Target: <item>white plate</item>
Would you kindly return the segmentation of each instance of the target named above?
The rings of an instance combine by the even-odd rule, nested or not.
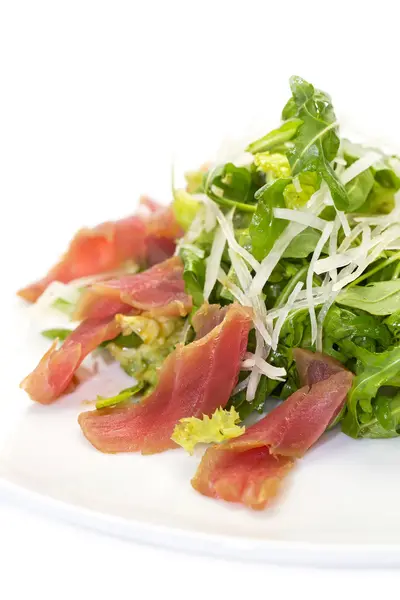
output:
[[[398,476],[400,465],[400,440],[353,440],[336,431],[328,434],[297,465],[285,480],[281,495],[272,507],[261,513],[203,497],[192,489],[190,481],[196,470],[200,454],[190,457],[180,450],[144,457],[136,454],[120,455],[104,455],[94,449],[83,437],[76,420],[80,411],[87,409],[81,401],[119,391],[121,374],[116,365],[86,384],[73,394],[48,407],[33,404],[18,387],[19,382],[36,364],[49,343],[39,335],[40,330],[58,324],[52,317],[46,317],[27,307],[5,289],[12,290],[42,274],[64,247],[72,232],[81,224],[120,215],[132,210],[131,200],[118,204],[118,214],[115,206],[75,204],[70,211],[63,211],[55,226],[49,227],[44,219],[37,219],[32,229],[37,209],[27,204],[24,210],[29,217],[19,221],[19,204],[9,206],[11,221],[18,222],[18,235],[12,229],[0,238],[0,255],[5,258],[12,247],[14,260],[6,265],[4,292],[0,296],[2,319],[0,419],[0,486],[14,498],[22,492],[24,502],[32,503],[48,512],[100,530],[143,541],[201,552],[286,563],[356,566],[400,565],[400,482]],[[48,206],[37,199],[45,215]]]
[[[273,507],[263,512],[253,512],[242,507],[205,498],[192,489],[190,482],[199,461],[200,454],[190,457],[181,450],[145,457],[136,454],[104,455],[95,450],[82,436],[76,420],[78,413],[88,408],[81,401],[94,398],[97,392],[107,394],[119,390],[124,383],[119,368],[114,364],[74,393],[49,407],[33,404],[17,386],[20,379],[36,362],[47,345],[37,332],[51,324],[49,319],[32,319],[32,311],[10,297],[7,323],[9,334],[7,369],[2,371],[5,394],[0,405],[0,484],[15,496],[17,490],[25,492],[24,501],[30,501],[48,512],[100,530],[148,542],[196,551],[268,561],[332,565],[365,565],[400,564],[400,485],[398,475],[400,464],[400,443],[396,440],[353,440],[337,432],[332,432],[313,448],[286,479],[280,497]]]

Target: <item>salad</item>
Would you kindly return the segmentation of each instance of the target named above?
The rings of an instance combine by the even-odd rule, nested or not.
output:
[[[235,162],[208,164],[186,174],[186,188],[173,190],[172,204],[166,209],[144,196],[137,215],[77,232],[63,257],[43,279],[19,291],[21,297],[69,315],[72,327],[43,331],[53,342],[35,369],[20,384],[35,401],[49,405],[73,389],[86,374],[81,363],[93,351],[111,356],[132,378],[132,386],[111,398],[98,396],[95,410],[83,411],[78,420],[83,434],[98,451],[155,453],[181,447],[191,453],[197,444],[208,444],[191,484],[202,494],[262,510],[279,491],[284,476],[328,428],[338,427],[351,438],[391,438],[400,434],[400,159],[379,149],[356,144],[341,136],[330,96],[299,77],[290,78],[291,95],[274,130],[251,142]]]

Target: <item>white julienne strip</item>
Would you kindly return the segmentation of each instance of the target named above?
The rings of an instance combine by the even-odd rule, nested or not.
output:
[[[315,313],[315,306],[313,300],[313,294],[312,290],[313,286],[313,278],[315,265],[327,240],[328,240],[333,228],[333,222],[328,222],[325,226],[313,254],[307,274],[306,283],[307,300],[311,324],[311,333],[312,343],[315,342],[317,334],[317,325]]]
[[[337,215],[340,221],[342,227],[345,234],[345,236],[349,236],[351,233],[351,229],[346,216],[344,212],[342,211],[338,211],[337,209]]]
[[[249,290],[249,296],[252,297],[259,295],[262,291],[265,284],[268,280],[273,270],[276,266],[292,240],[307,227],[293,222],[290,223],[277,240],[268,255],[262,261],[259,269],[254,278]]]
[[[205,212],[205,208],[199,209],[194,218],[189,228],[184,237],[184,242],[193,243],[200,235],[204,229]]]
[[[346,253],[339,253],[331,255],[326,258],[318,260],[315,266],[315,273],[322,274],[346,266],[358,257],[360,253],[359,248],[354,249],[350,250]]]
[[[400,235],[400,225],[394,225],[383,233],[378,236],[373,240],[375,242],[378,238],[380,243],[376,244],[374,248],[358,265],[357,269],[352,274],[344,274],[342,271],[338,280],[333,286],[333,290],[334,292],[338,291],[359,277],[371,263],[375,261],[379,256],[387,247],[390,243]]]
[[[243,259],[233,250],[229,248],[229,254],[233,268],[239,280],[240,285],[246,297],[247,305],[253,306],[254,314],[254,325],[260,333],[265,341],[266,344],[271,345],[271,336],[267,329],[268,321],[266,308],[263,300],[260,295],[256,297],[250,297],[247,299],[247,293],[252,281],[251,275]]]
[[[202,203],[204,207],[204,229],[208,232],[212,231],[216,224],[216,215],[212,205],[209,201],[208,195],[202,194],[194,194],[193,197],[196,200]]]
[[[303,287],[303,282],[298,282],[289,297],[285,306],[283,307],[284,309],[279,316],[273,331],[272,339],[272,343],[271,345],[273,349],[276,349],[279,339],[281,329],[288,315],[292,309],[296,299],[298,295]]]
[[[337,243],[338,233],[341,225],[339,217],[338,218],[338,214],[335,219],[333,227],[329,241],[329,255],[332,256],[337,253]],[[337,268],[332,268],[329,272],[329,276],[334,282],[337,278]]]
[[[205,277],[204,292],[204,300],[207,302],[217,280],[222,257],[226,242],[226,237],[224,232],[220,226],[217,227],[212,244],[210,254],[207,260]],[[233,215],[233,211],[231,211],[231,218]]]
[[[297,193],[301,193],[303,191],[301,185],[300,181],[298,176],[297,176],[293,178],[293,183],[295,190]]]
[[[218,280],[222,285],[228,289],[236,300],[243,306],[247,306],[253,308],[253,306],[250,300],[236,284],[229,280],[221,268],[218,275]],[[263,321],[256,315],[254,315],[253,320],[255,326],[265,340],[267,344],[270,344],[271,337],[265,326]]]
[[[316,351],[322,352],[323,348],[323,324],[325,319],[328,312],[335,300],[338,292],[332,292],[332,283],[330,289],[330,294],[328,298],[323,305],[318,315],[317,324]]]
[[[251,302],[237,285],[233,282],[229,280],[229,279],[222,269],[220,267],[218,275],[218,281],[231,292],[234,297],[241,305],[251,307]]]
[[[260,263],[254,258],[252,254],[240,245],[235,238],[232,223],[228,221],[224,214],[221,212],[216,203],[206,196],[203,196],[202,200],[206,206],[210,208],[213,212],[218,222],[226,237],[229,247],[239,254],[256,272],[260,267]]]
[[[251,375],[249,375],[243,380],[237,384],[232,393],[232,397],[233,396],[237,394],[247,388]]]
[[[282,208],[275,208],[273,212],[276,218],[290,221],[294,222],[317,229],[323,231],[326,221],[314,215],[314,214],[297,210]]]
[[[260,370],[262,374],[266,375],[269,379],[282,380],[286,375],[286,370],[283,368],[276,367],[268,363],[263,359],[255,356],[248,353],[247,358],[243,361],[241,366],[243,370],[247,369],[251,369],[255,366]]]
[[[363,172],[368,169],[381,159],[381,155],[372,151],[367,153],[357,160],[349,167],[343,172],[340,178],[342,183],[345,185],[346,184]]]
[[[299,223],[290,222],[286,228],[275,242],[270,252],[262,261],[259,269],[256,273],[249,291],[249,296],[251,297],[259,295],[274,269],[292,240],[304,230],[306,226]],[[317,216],[324,207],[324,198],[329,191],[326,185],[323,184],[320,189],[309,200],[304,210]]]
[[[248,386],[246,392],[246,399],[249,403],[254,399],[257,389],[260,380],[262,375],[261,371],[255,366],[254,366],[249,377]],[[256,344],[255,357],[262,359],[266,357],[267,353],[265,347],[264,340],[260,333],[256,329]]]
[[[362,224],[358,224],[351,232],[350,235],[345,237],[345,238],[340,245],[338,249],[338,253],[345,252],[362,232]]]

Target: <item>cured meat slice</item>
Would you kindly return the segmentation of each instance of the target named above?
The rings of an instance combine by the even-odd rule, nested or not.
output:
[[[222,322],[203,337],[186,346],[178,345],[174,352],[167,358],[160,372],[159,382],[154,392],[141,404],[99,410],[82,413],[78,419],[85,437],[98,449],[104,452],[127,452],[140,451],[144,454],[160,452],[177,446],[171,439],[175,425],[181,418],[195,416],[210,415],[219,407],[225,406],[237,381],[241,362],[246,349],[248,333],[252,323],[249,309],[232,304],[227,311]]]
[[[91,285],[83,295],[77,307],[74,317],[78,320],[90,317],[94,314],[102,313],[103,306],[110,307],[119,306],[128,305],[153,316],[184,316],[192,309],[192,298],[185,293],[185,287],[183,277],[183,264],[179,257],[175,256],[141,273],[131,275],[127,275],[117,279],[112,279]]]
[[[323,363],[327,368],[313,368],[310,354],[304,355],[296,353],[302,369],[307,361],[307,371],[310,381],[257,423],[248,428],[242,436],[208,449],[203,457],[197,472],[192,482],[193,487],[204,495],[229,501],[242,503],[254,509],[263,509],[278,491],[282,479],[293,465],[296,457],[301,457],[321,436],[334,417],[342,408],[352,383],[353,375],[338,363],[333,365],[330,358],[318,353],[316,362]],[[340,365],[340,369],[335,370]]]
[[[35,369],[22,381],[21,386],[30,396],[34,400],[42,404],[50,404],[66,391],[73,380],[74,374],[86,356],[95,349],[103,342],[113,339],[121,332],[121,328],[114,317],[102,319],[89,319],[81,323],[66,339],[61,347],[57,350],[57,339],[43,357]]]

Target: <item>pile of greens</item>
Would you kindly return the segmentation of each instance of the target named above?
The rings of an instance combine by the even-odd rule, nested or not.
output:
[[[282,111],[282,125],[247,146],[248,160],[245,164],[227,163],[187,174],[187,189],[174,190],[174,210],[178,220],[187,233],[180,246],[180,254],[185,266],[184,276],[187,290],[193,297],[196,310],[203,304],[206,267],[211,254],[215,231],[203,229],[192,241],[193,224],[206,198],[214,202],[226,216],[234,209],[232,221],[236,241],[260,262],[267,257],[290,222],[274,216],[275,208],[304,210],[312,197],[325,187],[331,200],[318,215],[327,222],[339,217],[348,226],[338,230],[338,245],[354,233],[349,249],[357,248],[362,242],[362,234],[356,235],[357,222],[353,217],[383,217],[393,211],[393,222],[399,218],[396,212],[396,193],[400,187],[397,158],[375,149],[376,159],[347,183],[343,183],[341,174],[372,150],[339,138],[339,128],[330,97],[299,77],[291,77],[290,84],[292,95]],[[356,376],[345,409],[339,417],[343,431],[353,437],[393,437],[400,432],[400,251],[388,244],[357,278],[342,289],[331,306],[323,323],[322,350],[343,362]],[[316,349],[311,333],[310,315],[307,308],[297,308],[289,313],[281,330],[277,347],[269,352],[268,363],[286,368],[287,376],[284,382],[262,376],[253,401],[247,402],[245,388],[233,395],[227,408],[234,407],[242,419],[254,411],[263,412],[266,398],[271,395],[284,399],[300,386],[291,352],[294,347]],[[297,283],[306,281],[310,260],[321,234],[316,228],[308,227],[291,241],[263,287],[263,299],[268,312],[284,306]],[[234,300],[228,288],[217,282],[207,300],[224,305]],[[220,265],[229,280],[238,285],[238,280],[226,244]],[[313,274],[313,286],[324,285],[324,275]],[[249,339],[248,352],[255,352],[254,330]],[[322,250],[322,258],[329,256],[330,251],[328,242]],[[241,372],[240,382],[246,379],[248,372]]]
[[[188,343],[194,338],[191,317],[205,301],[226,305],[240,297],[251,305],[256,266],[262,270],[279,247],[279,241],[293,223],[277,214],[298,215],[309,221],[289,242],[273,264],[258,296],[265,327],[271,331],[277,318],[282,320],[276,344],[265,348],[264,357],[272,367],[286,369],[284,380],[262,374],[258,377],[256,391],[249,400],[248,393],[249,371],[241,371],[238,384],[228,404],[229,415],[218,414],[218,428],[226,420],[226,431],[236,432],[238,419],[243,420],[254,411],[264,412],[266,399],[271,395],[283,400],[300,387],[292,353],[293,348],[319,349],[339,360],[356,375],[345,407],[337,419],[345,433],[353,437],[385,438],[400,435],[400,231],[394,240],[400,214],[396,194],[400,188],[399,159],[374,149],[354,144],[339,136],[339,128],[330,97],[299,77],[291,77],[290,84],[292,95],[282,110],[282,125],[247,146],[245,161],[206,166],[186,174],[186,189],[173,189],[173,211],[185,234],[176,249],[183,262],[186,291],[193,297],[193,310],[189,318],[143,324],[138,321],[141,317],[125,318],[123,334],[106,347],[138,383],[112,399],[99,398],[99,408],[131,400],[139,392],[149,393],[156,384],[159,367],[178,342]],[[311,259],[321,238],[321,254],[315,258],[340,260],[340,247],[353,258],[319,273]],[[316,297],[312,311],[304,296],[285,312],[289,299],[300,283]],[[255,354],[261,341],[253,329],[249,337],[247,352]],[[311,316],[313,312],[321,326],[322,340],[318,346]],[[246,273],[240,273],[232,258],[239,247]],[[335,291],[335,285],[345,273],[351,275],[348,283]],[[320,225],[332,224],[325,241],[321,236]],[[221,217],[233,229],[230,240],[221,224]],[[65,332],[47,331],[48,337],[62,337]],[[311,215],[316,199],[323,204]],[[186,435],[193,423],[184,423]],[[392,237],[385,234],[392,227]],[[242,283],[247,276],[249,285]]]

